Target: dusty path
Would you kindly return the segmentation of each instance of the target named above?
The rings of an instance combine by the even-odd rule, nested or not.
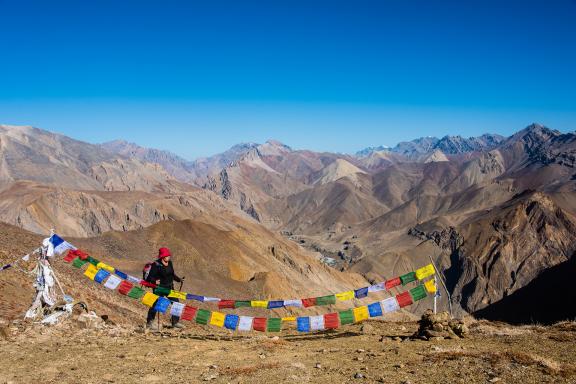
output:
[[[180,332],[170,332],[160,335],[122,329],[82,330],[72,327],[63,328],[14,330],[7,340],[1,340],[0,383],[185,383],[211,381],[215,383],[266,383],[289,382],[337,383],[341,382],[423,383],[576,383],[576,323],[566,323],[552,327],[513,327],[489,323],[478,323],[472,326],[472,336],[466,339],[433,341],[399,340],[417,330],[417,323],[393,323],[371,322],[366,326],[356,325],[332,333],[305,335],[285,333],[276,338],[271,335],[256,334],[240,337],[226,333],[208,334],[213,328],[193,328]]]

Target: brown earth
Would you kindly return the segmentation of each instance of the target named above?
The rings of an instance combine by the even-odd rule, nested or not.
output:
[[[468,338],[430,341],[412,340],[408,337],[418,328],[416,322],[393,322],[371,321],[330,332],[303,335],[289,330],[276,335],[251,333],[246,335],[191,324],[187,330],[148,334],[133,328],[108,327],[100,330],[79,329],[71,321],[51,328],[15,325],[6,330],[7,338],[0,338],[0,347],[4,356],[0,361],[0,383],[60,382],[89,383],[191,383],[195,382],[238,383],[308,382],[317,383],[477,383],[574,383],[576,379],[576,323],[567,322],[548,327],[534,326],[513,327],[500,323],[469,321],[471,333]]]

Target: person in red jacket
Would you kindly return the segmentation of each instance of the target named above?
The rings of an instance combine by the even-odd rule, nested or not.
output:
[[[153,283],[163,288],[174,289],[174,281],[183,283],[184,277],[180,278],[175,274],[171,258],[171,251],[167,248],[160,248],[157,260],[152,264],[146,280],[151,283]],[[153,321],[157,313],[152,306],[148,311],[147,320],[147,327],[151,329],[157,329]],[[172,327],[177,328],[184,328],[183,324],[179,322],[179,317],[173,315],[171,318]],[[178,298],[168,298],[174,302],[178,302]],[[165,296],[165,293],[153,292],[162,296]]]

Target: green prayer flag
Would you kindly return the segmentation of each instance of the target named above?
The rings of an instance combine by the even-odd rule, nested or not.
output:
[[[251,302],[249,301],[235,301],[235,303],[234,308],[249,307],[251,307]]]
[[[162,286],[157,286],[157,287],[153,289],[153,293],[159,296],[167,296],[170,294],[171,290],[170,288],[160,287]]]
[[[211,315],[211,311],[203,309],[199,309],[197,312],[196,319],[196,323],[206,325],[210,319]]]
[[[137,286],[135,286],[128,292],[127,296],[132,298],[135,299],[139,299],[143,297],[145,293],[145,290]]]
[[[88,256],[86,260],[88,262],[95,266],[97,266],[97,265],[100,261],[90,256]]]
[[[410,294],[411,294],[413,301],[417,301],[422,299],[426,297],[427,296],[426,291],[423,285],[420,285],[410,290]]]
[[[402,285],[405,285],[416,280],[416,276],[415,272],[410,272],[406,274],[399,277],[402,283]]]
[[[88,262],[85,260],[84,260],[81,259],[77,257],[73,260],[72,264],[74,267],[79,268],[80,268]]]
[[[352,310],[347,310],[345,311],[341,311],[339,312],[340,322],[341,325],[351,324],[354,323],[354,318]]]
[[[334,304],[336,303],[336,299],[335,295],[329,295],[327,296],[317,297],[316,300],[316,305],[327,305]]]
[[[267,322],[267,331],[270,332],[280,332],[281,330],[281,318],[269,318]]]

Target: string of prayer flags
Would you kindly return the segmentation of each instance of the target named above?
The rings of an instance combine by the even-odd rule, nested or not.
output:
[[[252,327],[253,319],[255,318],[248,316],[240,316],[240,318],[238,324],[238,330],[241,331],[250,331]]]
[[[112,290],[115,290],[119,285],[122,281],[120,278],[114,275],[110,275],[106,282],[104,284],[105,287]]]
[[[132,298],[135,299],[141,299],[144,295],[147,292],[141,288],[137,286],[133,286],[131,290],[128,292],[127,296]]]
[[[437,288],[436,287],[436,283],[435,279],[432,279],[425,282],[424,285],[428,293],[432,293],[430,294],[436,293]]]
[[[231,314],[227,314],[225,318],[224,325],[225,328],[232,330],[236,330],[237,327],[239,322],[239,316],[237,315]]]
[[[310,316],[310,329],[313,331],[319,330],[323,330],[325,329],[324,320],[324,316],[320,315],[316,316]]]
[[[410,272],[399,277],[402,283],[402,285],[405,285],[416,280],[416,276],[414,272]]]
[[[177,302],[173,302],[170,311],[170,315],[172,316],[181,317],[183,313],[185,306],[185,304]]]
[[[400,285],[401,283],[400,277],[395,277],[395,278],[388,280],[385,282],[385,286],[386,290],[389,290],[395,287]]]
[[[232,300],[221,300],[218,304],[218,308],[220,309],[231,308],[235,308],[235,302]]]
[[[90,280],[94,280],[94,278],[96,274],[98,271],[96,267],[94,265],[90,264],[86,270],[84,271],[84,275],[88,277]]]
[[[356,307],[352,309],[353,314],[354,316],[354,320],[355,322],[359,322],[365,320],[369,318],[369,314],[368,307],[366,306],[359,306],[361,307]]]
[[[153,307],[153,306],[159,297],[159,296],[149,292],[146,292],[142,298],[142,303],[149,307]]]
[[[270,332],[280,332],[281,330],[281,325],[282,319],[280,318],[269,318],[267,324],[267,331]]]
[[[209,321],[211,316],[211,312],[207,310],[203,309],[198,309],[196,315],[196,323],[204,325],[208,324],[208,320]]]
[[[355,297],[358,299],[367,297],[368,293],[368,287],[364,287],[364,288],[357,289],[353,292],[355,292]]]
[[[266,331],[266,328],[267,318],[259,317],[255,317],[253,320],[253,329],[257,331],[264,332]]]
[[[110,272],[106,270],[102,269],[99,269],[97,273],[96,273],[94,277],[94,281],[101,284],[104,280],[105,279],[110,276]]]
[[[298,317],[297,320],[297,330],[300,332],[310,332],[310,318],[308,317]]]
[[[426,291],[423,285],[416,286],[418,287],[413,288],[409,291],[412,298],[414,302],[423,299],[427,296]]]
[[[412,299],[409,292],[403,292],[403,293],[396,295],[396,300],[397,300],[400,307],[401,308],[405,307],[412,304]]]
[[[397,297],[391,297],[381,301],[382,306],[384,313],[390,313],[396,311],[400,309],[400,307],[396,298]]]
[[[193,321],[196,316],[197,310],[197,308],[186,305],[185,306],[180,317],[183,320],[189,321]]]
[[[220,312],[215,312],[217,311],[213,312],[212,313],[210,320],[210,324],[218,327],[222,327],[224,326],[225,314]]]
[[[171,300],[168,299],[164,297],[158,297],[158,298],[155,305],[154,306],[154,310],[155,310],[164,314],[167,310],[171,303]]]
[[[381,316],[383,315],[382,308],[380,302],[376,302],[368,305],[368,309],[370,317],[376,317]]]
[[[341,292],[343,293],[338,293],[335,295],[337,300],[340,301],[346,301],[351,300],[355,298],[355,294],[353,290],[349,290],[351,291]]]
[[[351,310],[340,311],[339,313],[340,323],[341,325],[345,325],[354,323],[354,316],[352,310],[350,309]]]
[[[330,313],[324,315],[324,324],[326,329],[334,329],[338,328],[339,324],[339,320],[338,313]]]
[[[336,299],[335,295],[328,295],[326,296],[317,297],[316,300],[316,305],[320,306],[321,305],[329,305],[334,304],[336,303]]]
[[[251,301],[251,307],[256,308],[267,308],[268,304],[268,301],[258,300],[255,300]]]
[[[73,267],[78,268],[80,268],[86,264],[88,262],[85,260],[83,260],[79,258],[75,258],[72,263]]]
[[[128,295],[128,294],[133,287],[133,284],[125,280],[123,280],[120,284],[118,288],[118,292],[124,295]]]
[[[420,268],[415,271],[416,279],[421,280],[427,277],[434,275],[436,272],[434,267],[433,264],[429,264],[424,267]]]
[[[269,309],[281,308],[284,306],[284,302],[282,301],[269,301],[267,307]]]

